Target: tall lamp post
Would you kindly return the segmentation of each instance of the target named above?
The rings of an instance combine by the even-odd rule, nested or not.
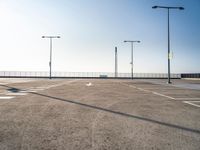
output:
[[[167,9],[168,15],[168,84],[172,83],[171,82],[170,77],[170,28],[169,25],[170,27],[169,22],[170,22],[169,19],[169,10],[171,9],[175,9],[184,10],[184,8],[182,7],[173,7],[159,6],[154,6],[151,8],[155,9],[158,8]]]
[[[49,38],[50,40],[50,58],[49,65],[50,69],[49,74],[49,79],[53,78],[52,77],[51,73],[52,71],[52,39],[55,38],[60,38],[60,36],[42,36],[42,38]]]
[[[126,43],[127,42],[131,43],[131,77],[133,80],[133,43],[136,43],[134,42],[139,43],[141,42],[139,41],[125,41],[127,40],[123,41]]]
[[[117,56],[118,58],[117,54],[118,56],[117,51],[117,47],[115,47],[115,78],[119,77],[118,76],[118,63]]]

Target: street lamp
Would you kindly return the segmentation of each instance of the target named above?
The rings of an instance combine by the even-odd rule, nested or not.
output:
[[[49,79],[51,79],[52,63],[52,39],[55,38],[60,38],[60,36],[42,36],[42,38],[49,38],[50,40],[50,58],[49,65],[50,69],[49,74]]]
[[[175,9],[184,10],[184,8],[182,7],[173,7],[159,6],[153,6],[152,9],[160,8],[167,9],[168,13],[168,84],[170,84],[171,83],[170,78],[170,36],[169,21],[169,10],[171,9]]]
[[[133,43],[136,43],[134,42],[139,43],[141,42],[139,41],[123,41],[126,43],[127,42],[131,43],[131,77],[133,80]]]

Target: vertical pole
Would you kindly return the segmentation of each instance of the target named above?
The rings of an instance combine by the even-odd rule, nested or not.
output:
[[[170,33],[169,20],[169,7],[168,9],[168,84],[170,84],[171,83],[170,78]]]
[[[131,77],[133,80],[133,42],[131,42]]]
[[[50,70],[49,77],[51,80],[51,73],[52,67],[51,69],[52,65],[52,38],[50,38],[50,60],[49,64]]]
[[[117,56],[117,47],[115,47],[115,78],[119,77],[118,76],[118,69]]]

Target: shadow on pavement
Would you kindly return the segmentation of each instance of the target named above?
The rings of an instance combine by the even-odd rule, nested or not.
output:
[[[194,129],[189,128],[181,126],[168,123],[152,119],[139,116],[138,116],[131,114],[126,113],[113,110],[108,109],[101,107],[91,105],[87,104],[72,100],[69,100],[48,95],[38,93],[34,92],[27,92],[29,93],[40,96],[45,97],[52,99],[61,101],[69,103],[74,104],[85,107],[92,109],[93,109],[106,112],[111,113],[117,115],[123,116],[124,117],[128,117],[134,119],[138,119],[140,120],[149,122],[154,123],[165,126],[178,129],[195,133],[200,134],[200,130]],[[0,83],[0,87],[1,86],[12,89],[17,89],[19,91],[25,91],[25,90],[12,87],[7,86],[5,85],[1,85]],[[7,90],[9,90],[8,88]]]

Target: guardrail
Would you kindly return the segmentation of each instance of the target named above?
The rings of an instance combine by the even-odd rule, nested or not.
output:
[[[131,78],[131,73],[118,73],[118,75],[119,76],[115,77],[115,73],[107,72],[52,72],[52,78]],[[35,71],[0,71],[0,77],[3,78],[48,78],[49,76],[49,72]],[[155,79],[160,78],[167,78],[168,76],[168,74],[164,73],[134,73],[134,78],[155,78]],[[171,74],[171,78],[178,79],[182,78],[181,77],[181,74]]]
[[[181,74],[181,78],[200,78],[200,73],[183,73],[185,74]]]

